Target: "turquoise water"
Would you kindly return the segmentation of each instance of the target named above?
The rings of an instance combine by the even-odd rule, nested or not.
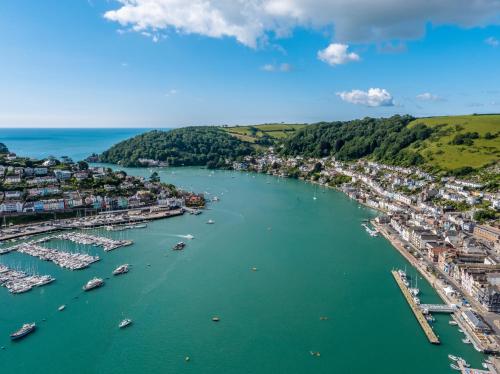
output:
[[[31,373],[200,373],[450,373],[448,353],[462,356],[478,368],[483,356],[461,342],[462,335],[448,323],[449,317],[439,315],[434,327],[443,342],[439,347],[429,344],[390,273],[391,268],[408,266],[410,276],[414,272],[384,238],[370,238],[361,226],[362,219],[374,217],[375,212],[360,206],[340,193],[298,181],[251,174],[190,168],[161,170],[162,180],[198,191],[205,191],[222,197],[199,216],[188,215],[149,223],[148,228],[113,233],[97,230],[101,235],[133,239],[136,244],[108,253],[96,248],[53,243],[67,250],[83,250],[99,254],[103,259],[86,270],[75,273],[15,252],[0,258],[0,262],[53,275],[58,279],[52,284],[16,297],[0,288],[0,337],[2,372]],[[39,324],[38,332],[19,342],[11,343],[7,335],[24,323],[34,320]],[[103,288],[87,293],[80,288],[92,276],[110,277]],[[424,280],[419,280],[423,303],[440,302],[439,298]],[[171,246],[187,233],[195,236],[181,253],[170,251]],[[132,270],[124,276],[111,278],[111,271],[121,263],[132,263]],[[119,330],[116,324],[124,317],[131,317],[135,323],[125,330]],[[126,169],[130,174],[149,176],[148,169]],[[218,324],[210,321],[215,314],[222,319]],[[56,311],[60,304],[67,304],[65,312]],[[320,351],[321,357],[310,356],[309,351]],[[206,225],[208,218],[215,221],[215,225]]]
[[[57,157],[66,156],[70,157],[75,161],[84,159],[94,152],[100,153],[122,140],[129,138],[143,132],[148,131],[148,129],[133,129],[128,128],[118,129],[42,129],[38,128],[30,129],[20,129],[9,128],[5,129],[0,129],[0,142],[6,144],[9,150],[21,156],[26,156],[36,158],[43,158],[49,156],[53,156]]]

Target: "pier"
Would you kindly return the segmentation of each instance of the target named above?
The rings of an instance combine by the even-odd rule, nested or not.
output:
[[[99,256],[93,256],[85,254],[76,253],[72,253],[50,249],[31,243],[23,243],[15,246],[15,251],[22,253],[27,254],[45,261],[50,261],[63,268],[67,268],[71,270],[78,270],[86,268],[91,264],[100,260]]]
[[[77,244],[89,245],[98,246],[102,246],[105,252],[111,251],[115,249],[133,244],[133,241],[129,240],[116,240],[104,237],[92,235],[81,233],[76,233],[66,233],[49,237],[43,239],[43,241],[47,241],[53,239],[67,240]]]
[[[409,291],[403,283],[397,271],[393,270],[391,272],[405,298],[410,306],[413,312],[429,341],[433,344],[440,344],[439,338],[437,336],[426,319],[422,311],[413,299],[413,298]]]
[[[456,305],[440,304],[420,304],[420,308],[424,311],[424,313],[432,312],[439,313],[453,313],[457,311],[457,309]]]

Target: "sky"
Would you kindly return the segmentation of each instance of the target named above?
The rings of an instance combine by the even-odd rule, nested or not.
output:
[[[500,0],[122,0],[0,0],[0,127],[177,127],[191,125],[236,125],[283,122],[305,123],[407,114],[422,116],[479,113],[500,113]]]

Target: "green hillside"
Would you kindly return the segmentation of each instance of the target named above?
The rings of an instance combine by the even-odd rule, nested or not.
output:
[[[411,148],[419,153],[424,159],[426,164],[439,169],[450,170],[466,167],[479,168],[500,161],[500,115],[466,115],[464,116],[450,116],[423,118],[417,119],[410,123],[409,128],[418,124],[424,124],[434,130],[432,136],[425,140],[414,144]]]
[[[262,143],[266,139],[271,140],[269,141],[284,139],[295,133],[296,131],[305,126],[305,124],[261,124],[263,125],[245,126],[235,126],[222,128],[227,132],[241,140],[253,143]]]

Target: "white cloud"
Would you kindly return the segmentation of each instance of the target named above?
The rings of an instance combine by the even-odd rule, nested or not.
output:
[[[290,72],[292,69],[293,68],[291,64],[286,63],[282,63],[278,65],[274,64],[266,64],[261,67],[261,70],[268,72]]]
[[[444,101],[444,98],[441,97],[437,95],[428,92],[424,92],[426,93],[418,94],[416,97],[417,100],[424,101]]]
[[[487,37],[489,38],[485,39],[485,43],[493,47],[498,47],[500,45],[500,41],[494,37]]]
[[[172,96],[177,95],[179,91],[176,89],[173,88],[169,90],[169,91],[164,95],[168,97]]]
[[[232,37],[247,46],[256,47],[260,41],[268,39],[272,35],[279,37],[289,36],[295,27],[335,29],[335,40],[344,43],[375,42],[416,39],[424,36],[427,24],[437,25],[450,24],[462,27],[473,27],[499,23],[500,0],[445,0],[433,1],[411,0],[323,0],[124,0],[117,0],[119,6],[103,14],[105,18],[138,32],[145,31],[173,30],[182,33],[203,35],[216,38]]]
[[[371,88],[367,91],[357,90],[345,91],[336,93],[342,100],[354,104],[363,105],[371,107],[390,106],[394,106],[394,101],[392,96],[386,89],[376,88]]]
[[[332,66],[360,60],[359,55],[353,52],[347,52],[349,46],[345,44],[336,43],[332,43],[326,48],[322,50],[318,51],[317,55],[320,60]]]

